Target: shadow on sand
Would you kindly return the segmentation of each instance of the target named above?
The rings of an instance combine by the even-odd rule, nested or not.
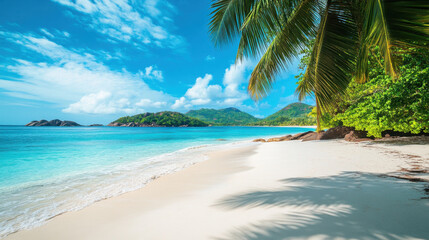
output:
[[[270,239],[343,239],[429,239],[429,200],[423,199],[425,183],[414,183],[368,173],[347,172],[340,175],[317,178],[309,178],[287,179],[282,180],[283,187],[279,189],[263,191],[256,191],[228,197],[219,202],[215,205],[230,210],[241,208],[267,208],[278,207],[282,208],[279,215],[272,218],[233,229],[225,235],[213,239],[257,239],[261,240]]]

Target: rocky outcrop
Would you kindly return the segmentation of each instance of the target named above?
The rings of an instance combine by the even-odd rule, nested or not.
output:
[[[316,140],[340,139],[342,138],[348,141],[357,142],[374,140],[365,136],[368,134],[364,131],[360,131],[354,130],[354,128],[340,126],[333,128],[329,129],[325,132],[323,131],[319,133],[311,131],[296,134],[292,136],[292,135],[283,136],[283,137],[270,138],[266,140],[264,139],[255,139],[254,142],[277,142],[293,140],[311,141]]]
[[[309,134],[314,133],[313,131],[306,131],[308,132],[299,133],[292,136],[290,140],[300,140],[302,139]]]
[[[315,132],[310,132],[312,133],[307,134],[304,136],[300,138],[300,140],[305,141],[307,141],[320,140],[324,133],[324,132],[319,133]]]
[[[280,137],[270,138],[266,141],[269,142],[276,142],[285,141],[292,140],[290,139],[294,136],[290,135],[288,135],[286,136]]]
[[[340,126],[336,126],[338,127],[331,128],[326,131],[321,138],[322,140],[335,139],[343,138],[354,129],[349,127]]]
[[[58,119],[53,119],[55,120],[47,121],[48,120],[33,121],[25,125],[28,126],[81,126],[81,125],[75,122],[71,121],[62,121]]]
[[[366,135],[367,134],[364,134],[360,131],[356,131],[352,130],[352,131],[345,135],[344,140],[351,142],[356,142],[369,141],[373,140],[371,138],[367,138]]]

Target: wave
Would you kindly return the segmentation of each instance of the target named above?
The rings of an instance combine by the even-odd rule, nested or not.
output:
[[[139,189],[161,176],[175,172],[207,159],[207,153],[223,148],[232,148],[252,144],[249,140],[231,143],[211,145],[202,145],[189,147],[176,151],[159,155],[154,157],[142,158],[134,161],[96,169],[88,169],[75,174],[64,175],[56,178],[33,182],[17,186],[0,188],[0,239],[19,230],[34,228],[41,225],[56,216],[66,212],[79,210],[95,202]]]

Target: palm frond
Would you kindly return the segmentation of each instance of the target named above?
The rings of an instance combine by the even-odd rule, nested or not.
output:
[[[381,54],[384,60],[384,66],[386,73],[387,73],[394,77],[396,76],[395,65],[392,54],[391,49],[391,38],[387,22],[386,15],[386,11],[384,1],[380,0],[363,0],[361,4],[363,17],[363,23],[362,34],[361,38],[362,42],[361,45],[368,48],[378,46]],[[356,80],[359,82],[364,82],[367,77],[367,72],[361,72],[368,68],[357,68],[356,76],[364,77]],[[366,55],[360,55],[359,61],[363,61],[367,60],[368,51],[366,51]],[[364,66],[367,64],[358,62],[358,65]]]
[[[260,56],[266,49],[273,39],[282,28],[284,21],[289,17],[301,0],[261,0],[256,2],[252,9],[246,18],[241,29],[242,33],[237,54],[237,61],[242,60],[243,57],[256,56]]]
[[[212,39],[216,46],[218,45],[231,42],[240,34],[240,30],[243,22],[247,15],[250,11],[253,5],[256,0],[214,0],[211,6],[212,10],[209,30],[211,34]]]
[[[298,56],[300,51],[305,48],[307,41],[316,35],[319,5],[317,0],[303,0],[288,16],[285,12],[281,12],[280,20],[282,21],[281,26],[272,25],[271,32],[274,35],[273,30],[277,30],[269,45],[259,62],[253,71],[249,80],[248,91],[253,99],[257,100],[265,96],[271,88],[277,74],[282,70],[284,70],[291,61]],[[260,46],[257,41],[261,41],[256,35],[256,41],[250,33],[258,32],[261,26],[254,26],[248,22],[242,32],[249,30],[249,34],[244,34],[245,39],[249,35],[246,43],[241,45],[242,51],[248,54],[255,53]],[[262,22],[274,21],[275,16],[269,16],[274,14],[260,16],[271,19],[259,20]],[[245,21],[257,21],[250,18]],[[266,35],[261,35],[261,39],[266,38]]]
[[[357,27],[350,9],[352,7],[348,1],[332,0],[327,3],[326,10],[322,16],[319,30],[312,52],[310,63],[306,71],[307,82],[313,85],[315,95],[320,106],[321,112],[329,112],[334,104],[338,96],[344,93],[350,82],[352,73],[355,66],[358,42]]]
[[[384,0],[385,16],[391,38],[396,41],[405,42],[410,42],[414,41],[419,42],[429,42],[429,1],[425,0],[412,0],[408,1],[400,0]]]

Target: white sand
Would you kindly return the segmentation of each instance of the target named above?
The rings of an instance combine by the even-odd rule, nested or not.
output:
[[[362,143],[348,143],[341,141],[319,141],[305,142],[292,141],[260,144],[255,149],[247,148],[228,150],[214,154],[207,161],[197,164],[177,173],[162,177],[142,189],[96,203],[80,211],[67,213],[57,217],[40,227],[10,235],[5,239],[104,239],[271,239],[429,239],[429,199],[423,199],[425,183],[415,183],[379,175],[395,172],[409,165],[407,154],[416,155],[415,159],[425,164],[429,162],[429,145],[417,145],[397,146]]]

